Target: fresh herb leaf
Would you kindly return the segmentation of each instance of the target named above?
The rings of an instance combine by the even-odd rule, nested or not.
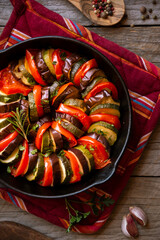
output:
[[[57,64],[57,61],[53,61],[52,64],[55,65]]]
[[[66,56],[66,52],[62,52],[60,55],[61,60],[64,61],[65,61],[67,54]]]
[[[95,150],[92,145],[88,148],[92,151],[94,151]]]
[[[36,149],[35,149],[31,151],[31,154],[34,155],[39,151]]]
[[[7,173],[11,173],[11,169],[9,165],[7,168]]]
[[[19,149],[20,151],[24,151],[25,149],[25,147],[21,145],[20,144]]]
[[[36,125],[33,125],[32,129],[35,131],[38,127],[39,129],[39,125],[38,124],[34,124]]]
[[[62,150],[57,154],[60,156],[64,156],[65,154],[64,150]]]

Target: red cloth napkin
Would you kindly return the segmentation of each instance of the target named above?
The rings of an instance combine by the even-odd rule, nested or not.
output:
[[[118,166],[115,174],[110,180],[103,184],[92,188],[86,191],[68,199],[79,199],[84,202],[91,197],[91,193],[96,192],[98,196],[110,196],[116,202],[125,186],[133,170],[143,151],[148,139],[152,132],[160,115],[160,69],[144,59],[108,40],[101,37],[78,24],[68,19],[64,18],[58,14],[47,9],[40,4],[33,0],[11,0],[14,8],[11,16],[0,38],[0,49],[6,48],[20,41],[33,37],[48,35],[52,35],[63,36],[76,39],[84,42],[97,49],[102,53],[115,65],[125,82],[128,88],[131,100],[133,111],[133,131],[127,148]],[[9,189],[0,189],[0,197],[10,202],[35,215],[45,219],[54,224],[67,228],[69,224],[69,218],[65,203],[65,199],[37,199],[13,191]],[[113,209],[115,204],[109,207],[105,207],[97,216],[92,213],[84,220],[78,224],[73,229],[74,231],[86,233],[93,233],[100,229],[107,220]],[[90,207],[85,204],[80,205],[75,205],[76,209],[80,207],[81,211],[90,211]]]

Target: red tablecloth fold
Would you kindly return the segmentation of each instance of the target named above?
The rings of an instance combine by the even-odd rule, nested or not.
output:
[[[140,157],[149,137],[153,130],[160,115],[160,69],[144,59],[112,42],[97,35],[86,28],[47,9],[40,4],[33,0],[11,0],[14,8],[11,16],[0,38],[0,49],[6,48],[16,43],[32,37],[51,35],[63,36],[76,39],[84,42],[92,46],[105,55],[116,67],[123,78],[128,88],[131,100],[133,111],[133,131],[127,148],[119,164],[116,172],[110,180],[104,184],[93,188],[85,192],[78,194],[73,198],[78,198],[84,201],[89,198],[91,192],[96,191],[99,196],[103,195],[110,196],[116,201],[126,184],[136,164]],[[0,189],[0,197],[35,215],[45,219],[54,224],[67,228],[68,226],[68,213],[66,209],[64,199],[55,200],[53,199],[38,199],[29,197],[13,191],[9,189]],[[98,216],[92,214],[79,224],[73,228],[74,231],[86,233],[93,233],[100,229],[107,220],[111,213],[114,205],[105,208]],[[81,206],[81,210],[88,211],[89,209],[85,204]]]

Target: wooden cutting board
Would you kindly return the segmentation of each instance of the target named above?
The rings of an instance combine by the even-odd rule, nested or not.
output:
[[[1,221],[0,224],[0,240],[50,240],[52,239],[30,228],[25,226],[18,223],[7,221]]]
[[[108,16],[108,19],[98,18],[94,12],[93,8],[92,7],[92,1],[90,0],[67,0],[71,3],[83,13],[89,20],[98,25],[107,26],[111,26],[116,24],[119,22],[120,22],[124,15],[125,11],[125,5],[124,0],[112,0],[112,3],[114,8],[114,12],[113,16]]]

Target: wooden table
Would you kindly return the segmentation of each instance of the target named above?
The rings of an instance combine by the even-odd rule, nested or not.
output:
[[[0,199],[0,221],[6,220],[18,222],[37,230],[42,233],[55,239],[91,239],[106,239],[115,240],[126,239],[121,232],[121,222],[123,215],[128,212],[128,207],[132,205],[141,206],[146,212],[149,218],[149,222],[146,228],[140,228],[140,235],[139,239],[144,240],[156,240],[160,239],[160,121],[159,121],[152,135],[142,156],[134,171],[113,212],[108,222],[98,233],[89,236],[83,235],[79,235],[74,233],[66,234],[66,231],[45,221],[19,209],[12,205]],[[160,67],[160,3],[153,5],[151,0],[125,0],[126,7],[127,19],[122,21],[118,26],[112,27],[99,27],[94,25],[66,0],[39,0],[37,1],[50,9],[87,27],[98,34],[113,41],[122,46],[140,55]],[[0,33],[1,33],[12,11],[12,7],[9,0],[0,0]],[[143,21],[139,10],[142,5],[153,9],[153,14],[150,15],[150,19]],[[152,15],[157,15],[158,19],[154,20]],[[136,26],[131,27],[132,23]]]

